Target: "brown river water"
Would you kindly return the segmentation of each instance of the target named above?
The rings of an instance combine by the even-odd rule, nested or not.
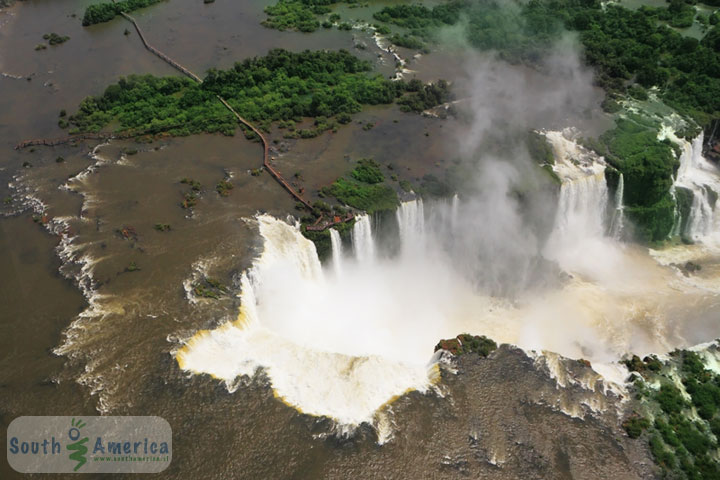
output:
[[[441,367],[442,381],[433,392],[402,395],[386,412],[393,438],[379,446],[376,430],[363,425],[348,437],[339,436],[332,420],[302,414],[277,399],[262,373],[232,392],[214,378],[181,371],[172,354],[199,329],[212,329],[238,315],[241,274],[262,249],[257,224],[248,220],[260,211],[281,218],[294,213],[294,202],[267,173],[254,178],[249,171],[262,165],[262,147],[243,138],[203,135],[138,144],[130,140],[14,151],[13,146],[22,139],[64,136],[56,122],[61,108],[71,112],[86,95],[100,94],[107,85],[130,73],[178,74],[143,48],[136,34],[122,34],[131,25],[122,19],[84,29],[79,18],[90,0],[29,0],[0,12],[0,84],[0,198],[12,198],[0,208],[0,422],[5,426],[20,415],[160,415],[173,427],[173,463],[159,478],[647,478],[655,473],[646,451],[620,434],[617,415],[623,410],[619,397],[575,383],[559,389],[553,377],[560,368],[596,384],[596,374],[570,360],[551,365],[507,346],[485,361],[472,356]],[[270,30],[260,25],[267,0],[251,2],[173,0],[135,13],[150,42],[197,74],[278,47],[295,50],[343,47],[372,62],[385,76],[394,74],[394,60],[364,33],[322,29],[311,35]],[[427,173],[441,175],[459,153],[450,133],[457,123],[400,112],[396,107],[371,107],[353,118],[377,124],[368,132],[357,122],[310,140],[283,140],[281,131],[272,131],[277,168],[288,176],[298,172],[306,192],[313,192],[349,171],[351,158],[372,157],[414,183]],[[462,82],[462,59],[443,52],[422,56],[408,64],[424,81],[445,78]],[[188,291],[205,276],[219,279],[231,292],[218,300],[198,299]],[[197,206],[190,211],[179,206],[187,187],[178,181],[187,176],[203,184]],[[72,37],[67,43],[38,52],[33,49],[49,31]],[[229,177],[236,188],[224,199],[215,192],[214,184]],[[342,8],[343,16],[369,20],[369,11]],[[593,113],[584,125],[589,131],[608,123]],[[3,461],[0,479],[21,477]],[[153,228],[158,222],[172,226],[166,233]],[[134,156],[122,153],[130,148],[139,150]],[[517,67],[518,76],[533,75]],[[382,4],[371,2],[370,12]]]

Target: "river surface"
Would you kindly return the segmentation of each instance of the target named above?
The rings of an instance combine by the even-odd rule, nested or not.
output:
[[[646,478],[654,472],[646,452],[621,436],[615,412],[621,411],[621,398],[594,388],[557,389],[557,368],[508,346],[489,359],[465,358],[458,364],[438,367],[442,380],[435,388],[403,395],[385,413],[380,427],[363,424],[346,437],[330,419],[306,415],[276,398],[269,378],[262,373],[231,388],[211,377],[182,370],[173,356],[197,331],[214,329],[238,316],[243,273],[264,250],[255,215],[260,212],[282,219],[295,212],[295,202],[266,173],[256,178],[250,172],[262,164],[262,148],[244,138],[203,135],[141,143],[129,140],[15,151],[14,144],[25,139],[64,136],[57,124],[59,110],[73,111],[86,95],[97,95],[120,77],[134,73],[173,75],[177,72],[142,47],[130,24],[121,19],[84,29],[79,19],[89,0],[28,0],[0,12],[0,99],[0,198],[10,198],[0,206],[0,416],[4,427],[20,415],[160,415],[173,426],[174,461],[162,478],[465,478]],[[150,42],[197,74],[281,47],[290,50],[344,48],[369,61],[386,77],[395,74],[395,60],[362,31],[319,30],[311,35],[270,30],[260,25],[267,0],[252,2],[173,0],[135,13]],[[309,196],[351,169],[351,160],[369,156],[417,185],[425,174],[443,175],[463,153],[456,140],[459,122],[404,113],[394,106],[377,106],[354,116],[352,124],[310,140],[285,140],[278,129],[271,133],[277,168],[288,177],[296,173]],[[418,79],[451,79],[469,96],[475,84],[463,57],[451,49],[413,58],[401,49]],[[562,128],[571,122],[589,132],[601,131],[611,122],[596,109],[602,93],[591,89],[591,94],[567,116],[534,114],[535,127]],[[717,303],[699,296],[695,305],[682,304],[683,316],[701,310],[702,335],[677,334],[671,345],[698,343],[720,333],[711,319]],[[552,91],[552,82],[522,67],[506,67],[520,85]],[[218,279],[228,291],[218,300],[198,298],[192,289],[206,278]],[[186,176],[202,183],[198,205],[189,211],[179,207],[187,186],[178,182]],[[49,31],[72,37],[68,42],[38,52],[33,49]],[[380,3],[371,2],[370,10],[341,8],[342,18],[367,20]],[[215,192],[215,184],[228,177],[236,187],[225,199]],[[3,461],[0,478],[20,477]],[[156,231],[155,224],[170,224],[170,231]],[[365,131],[360,122],[375,122],[375,128]],[[704,263],[716,265],[714,253]]]

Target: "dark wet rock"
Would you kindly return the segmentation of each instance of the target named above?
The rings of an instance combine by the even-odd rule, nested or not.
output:
[[[393,423],[398,426],[393,439],[381,447],[358,443],[352,451],[334,452],[316,472],[320,478],[352,478],[495,479],[637,479],[658,478],[658,471],[643,441],[630,439],[622,427],[622,419],[629,414],[618,395],[604,393],[604,388],[587,388],[578,383],[561,387],[540,362],[515,347],[501,345],[490,356],[464,355],[452,357],[452,368],[444,369],[439,387],[444,397],[414,392],[404,396],[392,404]],[[580,374],[594,373],[586,365],[575,360],[560,359],[562,366]],[[577,408],[577,417],[564,412],[584,403],[602,405],[597,410]]]
[[[701,265],[691,261],[689,261],[684,264],[670,264],[676,268],[687,277],[694,274],[698,273],[702,269]]]

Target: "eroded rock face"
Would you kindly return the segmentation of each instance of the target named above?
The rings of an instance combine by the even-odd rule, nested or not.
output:
[[[415,393],[402,398],[392,406],[394,422],[398,427],[393,439],[380,448],[367,450],[357,442],[355,448],[366,451],[364,455],[356,455],[347,450],[327,464],[326,477],[341,478],[343,472],[354,472],[361,478],[481,478],[504,479],[626,479],[657,478],[658,471],[643,442],[630,439],[620,425],[627,413],[619,395],[606,391],[606,386],[585,363],[556,357],[551,368],[548,359],[530,357],[521,350],[503,344],[486,358],[471,354],[456,357],[451,361],[456,374],[445,368],[440,388],[446,398]],[[565,376],[558,382],[554,377],[560,368]]]

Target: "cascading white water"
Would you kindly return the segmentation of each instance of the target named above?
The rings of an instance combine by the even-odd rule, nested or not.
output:
[[[604,168],[599,171],[594,171],[586,176],[565,180],[561,187],[555,228],[564,239],[574,242],[583,240],[585,238],[595,238],[604,236],[605,231],[604,222],[608,198],[608,191],[604,176]]]
[[[609,193],[605,177],[605,161],[594,153],[580,146],[569,137],[571,132],[547,132],[546,136],[553,146],[555,157],[554,169],[562,181],[558,206],[553,231],[544,250],[546,256],[557,261],[564,270],[597,278],[598,276],[611,277],[619,259],[616,243],[606,236],[606,220],[609,197]],[[617,194],[621,206],[624,187],[619,185]]]
[[[623,174],[620,173],[617,187],[615,195],[615,206],[610,226],[610,235],[613,239],[617,240],[621,239],[625,219],[624,218],[624,206],[623,202],[624,196],[624,181]]]
[[[396,216],[401,243],[401,254],[374,262],[376,247],[369,216],[358,216],[352,233],[353,251],[342,251],[338,236],[331,234],[334,263],[342,265],[342,275],[325,275],[312,242],[303,237],[299,228],[263,214],[257,218],[264,248],[242,280],[241,309],[237,319],[212,330],[200,330],[177,351],[176,358],[182,370],[210,374],[226,383],[230,391],[239,386],[238,376],[251,376],[262,367],[277,397],[306,414],[329,417],[350,428],[366,421],[381,430],[388,422],[379,420],[386,404],[409,390],[427,391],[439,377],[432,351],[438,341],[466,331],[532,349],[553,351],[575,358],[589,358],[595,367],[615,360],[625,352],[661,351],[671,346],[672,327],[664,315],[668,302],[687,301],[687,292],[673,289],[659,264],[638,258],[605,234],[604,221],[608,200],[603,161],[557,133],[552,144],[556,147],[556,170],[563,180],[555,227],[543,253],[573,275],[556,288],[529,292],[516,304],[492,292],[474,278],[492,275],[492,270],[514,269],[512,244],[507,251],[491,250],[489,256],[471,257],[488,244],[488,230],[500,227],[509,239],[531,233],[518,224],[499,225],[505,217],[482,215],[496,195],[477,203],[439,202],[428,207],[428,220],[420,200],[400,204]],[[463,219],[456,218],[459,229],[448,228],[460,211]],[[462,232],[462,241],[446,241]]]
[[[352,231],[352,240],[355,257],[358,262],[363,262],[372,261],[375,257],[375,243],[373,237],[372,229],[369,216],[365,214],[356,216],[356,221]]]
[[[396,211],[396,215],[403,254],[411,254],[416,253],[423,248],[425,237],[425,224],[423,201],[419,198],[411,201],[403,202]]]
[[[699,242],[715,233],[720,233],[720,215],[715,215],[717,195],[720,191],[720,172],[716,167],[703,157],[702,150],[704,139],[703,132],[691,142],[679,138],[666,128],[661,134],[679,144],[682,149],[679,160],[680,164],[674,184],[674,189],[683,188],[689,190],[692,194],[692,199],[684,230],[677,233]],[[683,221],[679,217],[678,222]]]
[[[336,276],[340,276],[342,272],[343,250],[342,241],[339,232],[335,229],[331,227],[330,232],[332,255],[333,266]]]

